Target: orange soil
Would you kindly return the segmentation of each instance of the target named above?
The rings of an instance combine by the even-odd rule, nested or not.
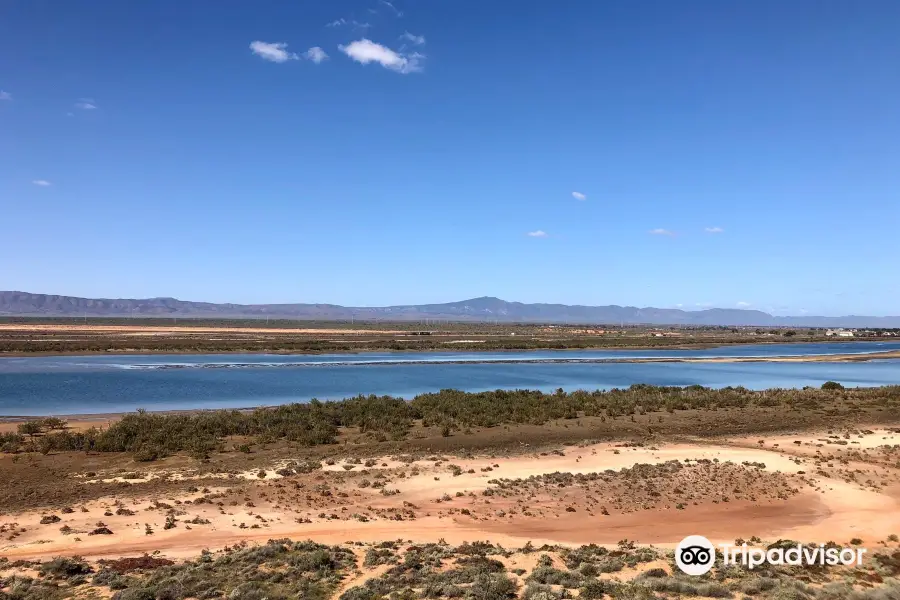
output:
[[[21,531],[11,539],[0,532],[0,556],[35,559],[70,553],[96,558],[160,551],[169,557],[185,557],[245,540],[262,542],[279,537],[310,539],[324,543],[405,539],[421,543],[443,538],[452,545],[483,538],[512,548],[526,543],[574,545],[589,543],[614,544],[622,539],[671,547],[688,534],[703,534],[715,542],[756,535],[766,540],[789,538],[807,541],[844,543],[857,536],[870,545],[900,530],[900,480],[898,470],[866,463],[847,463],[881,482],[873,485],[844,480],[837,468],[824,472],[826,461],[839,461],[845,448],[829,448],[828,456],[816,457],[790,444],[751,444],[749,439],[727,442],[664,445],[657,448],[625,448],[607,444],[565,449],[565,455],[533,455],[505,458],[450,459],[440,462],[421,460],[408,465],[385,457],[376,467],[355,466],[349,472],[340,464],[323,467],[325,472],[282,478],[270,469],[262,480],[253,471],[222,482],[221,491],[241,485],[234,493],[241,501],[194,505],[179,503],[202,496],[199,492],[179,497],[156,498],[182,512],[174,529],[164,530],[166,511],[153,508],[150,497],[116,503],[115,497],[89,503],[53,524],[39,525],[42,511],[0,515],[0,531]],[[542,501],[526,494],[484,497],[481,493],[493,478],[520,479],[550,473],[594,473],[619,470],[640,463],[659,463],[675,459],[765,463],[765,473],[778,472],[789,478],[805,477],[793,496],[782,498],[767,496],[764,489],[756,490],[758,501],[738,500],[726,503],[699,502],[680,510],[664,506],[589,514],[591,507],[579,489],[551,490],[566,497],[565,505],[576,507],[576,512],[564,512],[562,503],[548,508],[544,494],[546,514],[526,516],[520,508]],[[389,479],[385,487],[400,492],[386,497],[377,489],[357,485],[363,478],[376,479],[379,473]],[[870,446],[892,434],[881,429],[860,439]],[[114,535],[87,535],[100,521],[111,529]],[[134,516],[103,516],[119,506],[134,510]],[[187,520],[198,515],[211,523],[188,525]],[[448,464],[458,465],[463,473],[454,477],[448,470]],[[64,524],[76,532],[64,536],[59,530]],[[90,485],[87,479],[73,480],[73,485]],[[322,485],[335,492],[318,495]],[[144,534],[148,522],[155,533]],[[405,513],[404,521],[389,517]]]

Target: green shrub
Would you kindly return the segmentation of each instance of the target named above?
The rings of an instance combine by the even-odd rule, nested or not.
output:
[[[517,585],[515,581],[504,575],[500,574],[491,574],[489,575],[482,575],[477,578],[469,590],[468,596],[474,600],[503,600],[512,599],[517,597]]]
[[[358,586],[349,589],[340,596],[339,600],[379,600],[381,596],[368,588],[362,586]]]
[[[551,566],[540,566],[535,568],[525,581],[548,585],[558,585],[567,588],[577,588],[581,586],[584,578],[580,573],[560,570]]]
[[[66,557],[58,557],[48,562],[41,564],[38,569],[39,575],[54,579],[67,579],[76,576],[93,573],[93,569],[84,561],[78,556],[70,558]]]
[[[227,597],[228,600],[266,600],[270,597],[264,586],[257,582],[247,582],[239,585],[230,592]]]
[[[608,581],[595,579],[591,579],[586,581],[582,587],[580,588],[578,598],[584,600],[599,600],[603,598],[615,588],[615,584]]]
[[[106,586],[114,590],[119,590],[127,588],[127,579],[115,571],[110,569],[102,569],[96,573],[92,579],[92,583],[96,585]]]
[[[552,587],[545,585],[530,583],[526,587],[522,595],[522,600],[559,600],[564,597],[562,593],[555,591]]]
[[[648,578],[641,581],[641,584],[656,592],[674,593],[687,596],[698,596],[712,598],[733,598],[733,592],[723,585],[715,582],[689,581],[671,578]]]
[[[155,600],[155,591],[151,589],[139,587],[122,590],[112,596],[111,600]]]
[[[135,451],[133,456],[135,461],[142,462],[151,462],[157,460],[160,456],[160,450],[149,445],[145,444],[140,447]]]

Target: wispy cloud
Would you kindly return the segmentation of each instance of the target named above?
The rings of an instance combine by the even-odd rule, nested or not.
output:
[[[0,90],[0,101],[11,101],[12,99],[12,94],[8,92]]]
[[[79,98],[77,102],[74,105],[75,108],[82,110],[94,110],[98,108],[94,100],[90,98]]]
[[[49,181],[41,179],[37,179],[32,181],[33,185],[35,185],[41,187],[48,187],[52,185],[53,184]]]
[[[321,47],[315,46],[306,51],[303,56],[307,59],[315,63],[315,64],[319,64],[328,58],[327,54]]]
[[[407,31],[401,37],[401,39],[404,39],[416,45],[424,45],[426,42],[424,35],[415,35]]]
[[[527,233],[526,235],[530,237],[539,238],[544,238],[548,236],[549,235],[545,232],[541,230],[535,230],[537,231],[532,231]]]
[[[676,235],[672,231],[662,228],[657,228],[650,230],[650,234],[657,235],[672,236]]]
[[[712,303],[706,302],[700,302],[695,304],[695,306],[702,308],[709,308],[713,306]]]
[[[360,29],[364,31],[372,26],[367,22],[361,22],[354,20],[349,21],[344,18],[340,18],[326,24],[326,27],[334,28],[349,25],[355,30]],[[375,12],[374,10],[369,12]]]
[[[743,308],[750,307],[751,303],[750,302],[742,301],[738,301],[736,304],[737,307]]]
[[[571,194],[573,198],[578,199],[576,200],[583,201],[587,198],[586,194],[577,191],[573,191]]]
[[[380,0],[380,4],[387,6],[398,18],[403,16],[403,12],[399,10],[395,7],[393,3],[388,0]]]
[[[786,306],[769,306],[765,311],[771,314],[781,313],[783,314],[792,312],[791,308]]]
[[[708,233],[711,233],[716,234],[725,232],[723,228],[716,226],[712,226],[714,227],[707,227],[703,230]]]
[[[678,308],[682,308],[684,306],[683,303],[678,303],[674,305]]]
[[[287,43],[280,42],[278,43],[269,43],[261,41],[253,41],[249,46],[253,54],[254,54],[265,60],[278,63],[283,63],[290,60],[298,60],[298,55],[287,50]]]
[[[388,69],[405,74],[422,71],[421,59],[425,57],[419,53],[402,54],[382,45],[365,38],[347,44],[346,46],[340,44],[339,49],[352,59],[362,64],[377,63]]]

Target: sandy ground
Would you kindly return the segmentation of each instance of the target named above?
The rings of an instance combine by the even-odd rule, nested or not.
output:
[[[0,515],[0,556],[33,559],[69,554],[101,559],[158,551],[169,557],[185,557],[245,540],[262,542],[277,537],[308,539],[323,543],[368,542],[403,539],[420,543],[444,539],[451,544],[484,539],[510,547],[532,544],[614,544],[623,539],[671,548],[686,535],[701,534],[716,542],[757,535],[766,541],[787,538],[812,542],[846,542],[858,536],[871,546],[900,529],[900,473],[893,446],[900,443],[900,433],[874,428],[870,430],[777,436],[763,440],[748,438],[635,447],[605,443],[506,458],[480,457],[465,459],[435,456],[411,462],[385,457],[370,460],[367,466],[353,460],[321,465],[323,470],[281,477],[276,463],[261,476],[256,471],[223,477],[222,486],[171,497],[108,498],[52,513],[38,511]],[[676,460],[681,465],[671,477],[640,476],[636,472],[672,464]],[[703,493],[677,508],[672,498],[694,490]],[[105,476],[73,478],[72,485],[89,485]],[[113,534],[90,534],[99,527],[107,527]],[[849,444],[827,444],[830,435]],[[574,483],[560,477],[581,477]],[[43,516],[53,523],[39,524]]]
[[[867,353],[794,356],[750,357],[697,358],[678,359],[677,362],[696,362],[719,363],[744,362],[860,362],[872,360],[900,358],[900,351],[884,351]],[[648,362],[642,359],[641,362]]]

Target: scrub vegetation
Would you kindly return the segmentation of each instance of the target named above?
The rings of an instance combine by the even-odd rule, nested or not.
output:
[[[183,451],[201,460],[222,449],[226,440],[237,435],[264,444],[279,440],[306,447],[335,444],[342,431],[351,430],[367,442],[404,441],[413,429],[436,428],[444,438],[467,431],[519,425],[542,425],[552,421],[574,421],[585,418],[629,428],[631,423],[641,424],[648,433],[665,424],[666,418],[686,410],[713,415],[731,412],[720,429],[689,430],[683,433],[717,434],[735,430],[735,419],[762,411],[802,411],[852,419],[860,411],[868,410],[880,413],[882,417],[894,416],[900,408],[900,386],[848,389],[828,381],[821,388],[753,390],[744,388],[664,387],[637,384],[625,389],[545,393],[533,390],[496,391],[472,393],[449,389],[417,396],[410,401],[390,396],[360,396],[339,401],[298,403],[247,411],[217,410],[177,414],[142,412],[127,414],[104,429],[94,427],[83,431],[69,431],[60,418],[19,422],[16,432],[0,433],[0,450],[7,453],[68,451],[132,453],[137,461],[151,461]]]
[[[486,542],[465,543],[455,547],[442,542],[417,545],[401,541],[373,545],[354,543],[330,546],[307,541],[276,539],[260,545],[239,544],[216,553],[204,552],[196,559],[178,562],[149,556],[89,562],[78,557],[59,557],[45,562],[9,561],[0,557],[0,600],[62,600],[70,598],[111,598],[115,600],[183,600],[187,599],[280,600],[287,598],[357,600],[404,600],[443,598],[475,600],[561,600],[565,598],[639,600],[678,598],[722,598],[788,600],[887,600],[898,597],[900,586],[897,548],[884,546],[864,567],[766,567],[750,570],[743,566],[718,567],[702,577],[683,576],[674,565],[673,552],[623,541],[611,548],[590,545],[573,548],[549,546],[508,549]],[[797,544],[789,539],[753,545],[768,548]],[[373,565],[366,559],[376,551],[391,558]]]

